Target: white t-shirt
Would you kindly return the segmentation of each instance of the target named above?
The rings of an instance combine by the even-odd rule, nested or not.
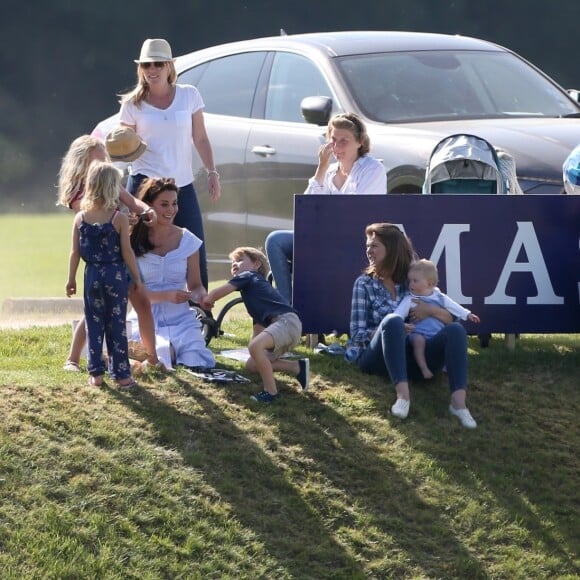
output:
[[[130,174],[143,174],[149,177],[173,177],[177,185],[182,187],[193,182],[192,159],[192,115],[205,106],[198,90],[192,85],[176,85],[175,97],[168,109],[159,109],[145,102],[138,106],[131,102],[122,103],[120,111],[120,121],[125,124],[135,126],[136,131],[148,146],[145,152],[136,160],[131,163]]]

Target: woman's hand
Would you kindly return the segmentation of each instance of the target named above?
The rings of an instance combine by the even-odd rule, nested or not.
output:
[[[425,302],[421,300],[413,299],[414,306],[410,308],[409,313],[409,318],[413,324],[421,321],[432,315],[428,310],[430,309],[430,305]]]
[[[414,306],[409,310],[409,316],[411,323],[417,323],[429,317],[434,317],[436,318],[445,324],[450,324],[453,320],[452,315],[445,309],[436,305],[427,303],[427,302],[417,299],[413,299]]]
[[[199,304],[203,304],[206,302],[207,292],[203,285],[195,288],[190,291],[190,300]]]
[[[191,293],[187,291],[181,290],[171,290],[167,292],[167,301],[172,303],[179,304],[188,302],[191,298]]]
[[[154,209],[151,207],[144,212],[139,215],[140,219],[144,222],[146,226],[151,227],[157,224],[157,215]]]
[[[333,146],[332,142],[327,142],[322,145],[319,149],[318,154],[319,163],[319,167],[325,171],[328,167],[330,165],[330,161],[333,153]]]
[[[220,198],[221,194],[221,187],[219,175],[216,171],[208,172],[208,188],[210,196],[212,202],[216,202]]]

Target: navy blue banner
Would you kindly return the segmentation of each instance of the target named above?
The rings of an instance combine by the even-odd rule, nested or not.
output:
[[[352,284],[366,266],[364,228],[372,222],[389,222],[400,225],[411,239],[419,256],[433,260],[439,269],[439,287],[453,299],[480,316],[481,324],[465,323],[468,333],[580,333],[580,255],[579,244],[580,222],[580,196],[438,195],[295,195],[294,306],[299,311],[305,333],[348,332]]]

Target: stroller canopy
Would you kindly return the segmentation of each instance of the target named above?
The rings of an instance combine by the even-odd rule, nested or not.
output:
[[[426,175],[422,193],[507,193],[507,183],[502,174],[500,163],[496,150],[488,141],[474,135],[464,134],[450,135],[439,142],[433,150],[426,169]]]

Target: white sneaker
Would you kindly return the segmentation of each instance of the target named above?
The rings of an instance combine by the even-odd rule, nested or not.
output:
[[[391,408],[391,414],[401,419],[407,418],[409,412],[410,406],[410,401],[401,398],[397,398],[396,402]]]
[[[470,429],[475,429],[477,426],[477,424],[467,408],[461,409],[456,409],[450,404],[449,409],[450,413],[458,418],[464,427]]]

